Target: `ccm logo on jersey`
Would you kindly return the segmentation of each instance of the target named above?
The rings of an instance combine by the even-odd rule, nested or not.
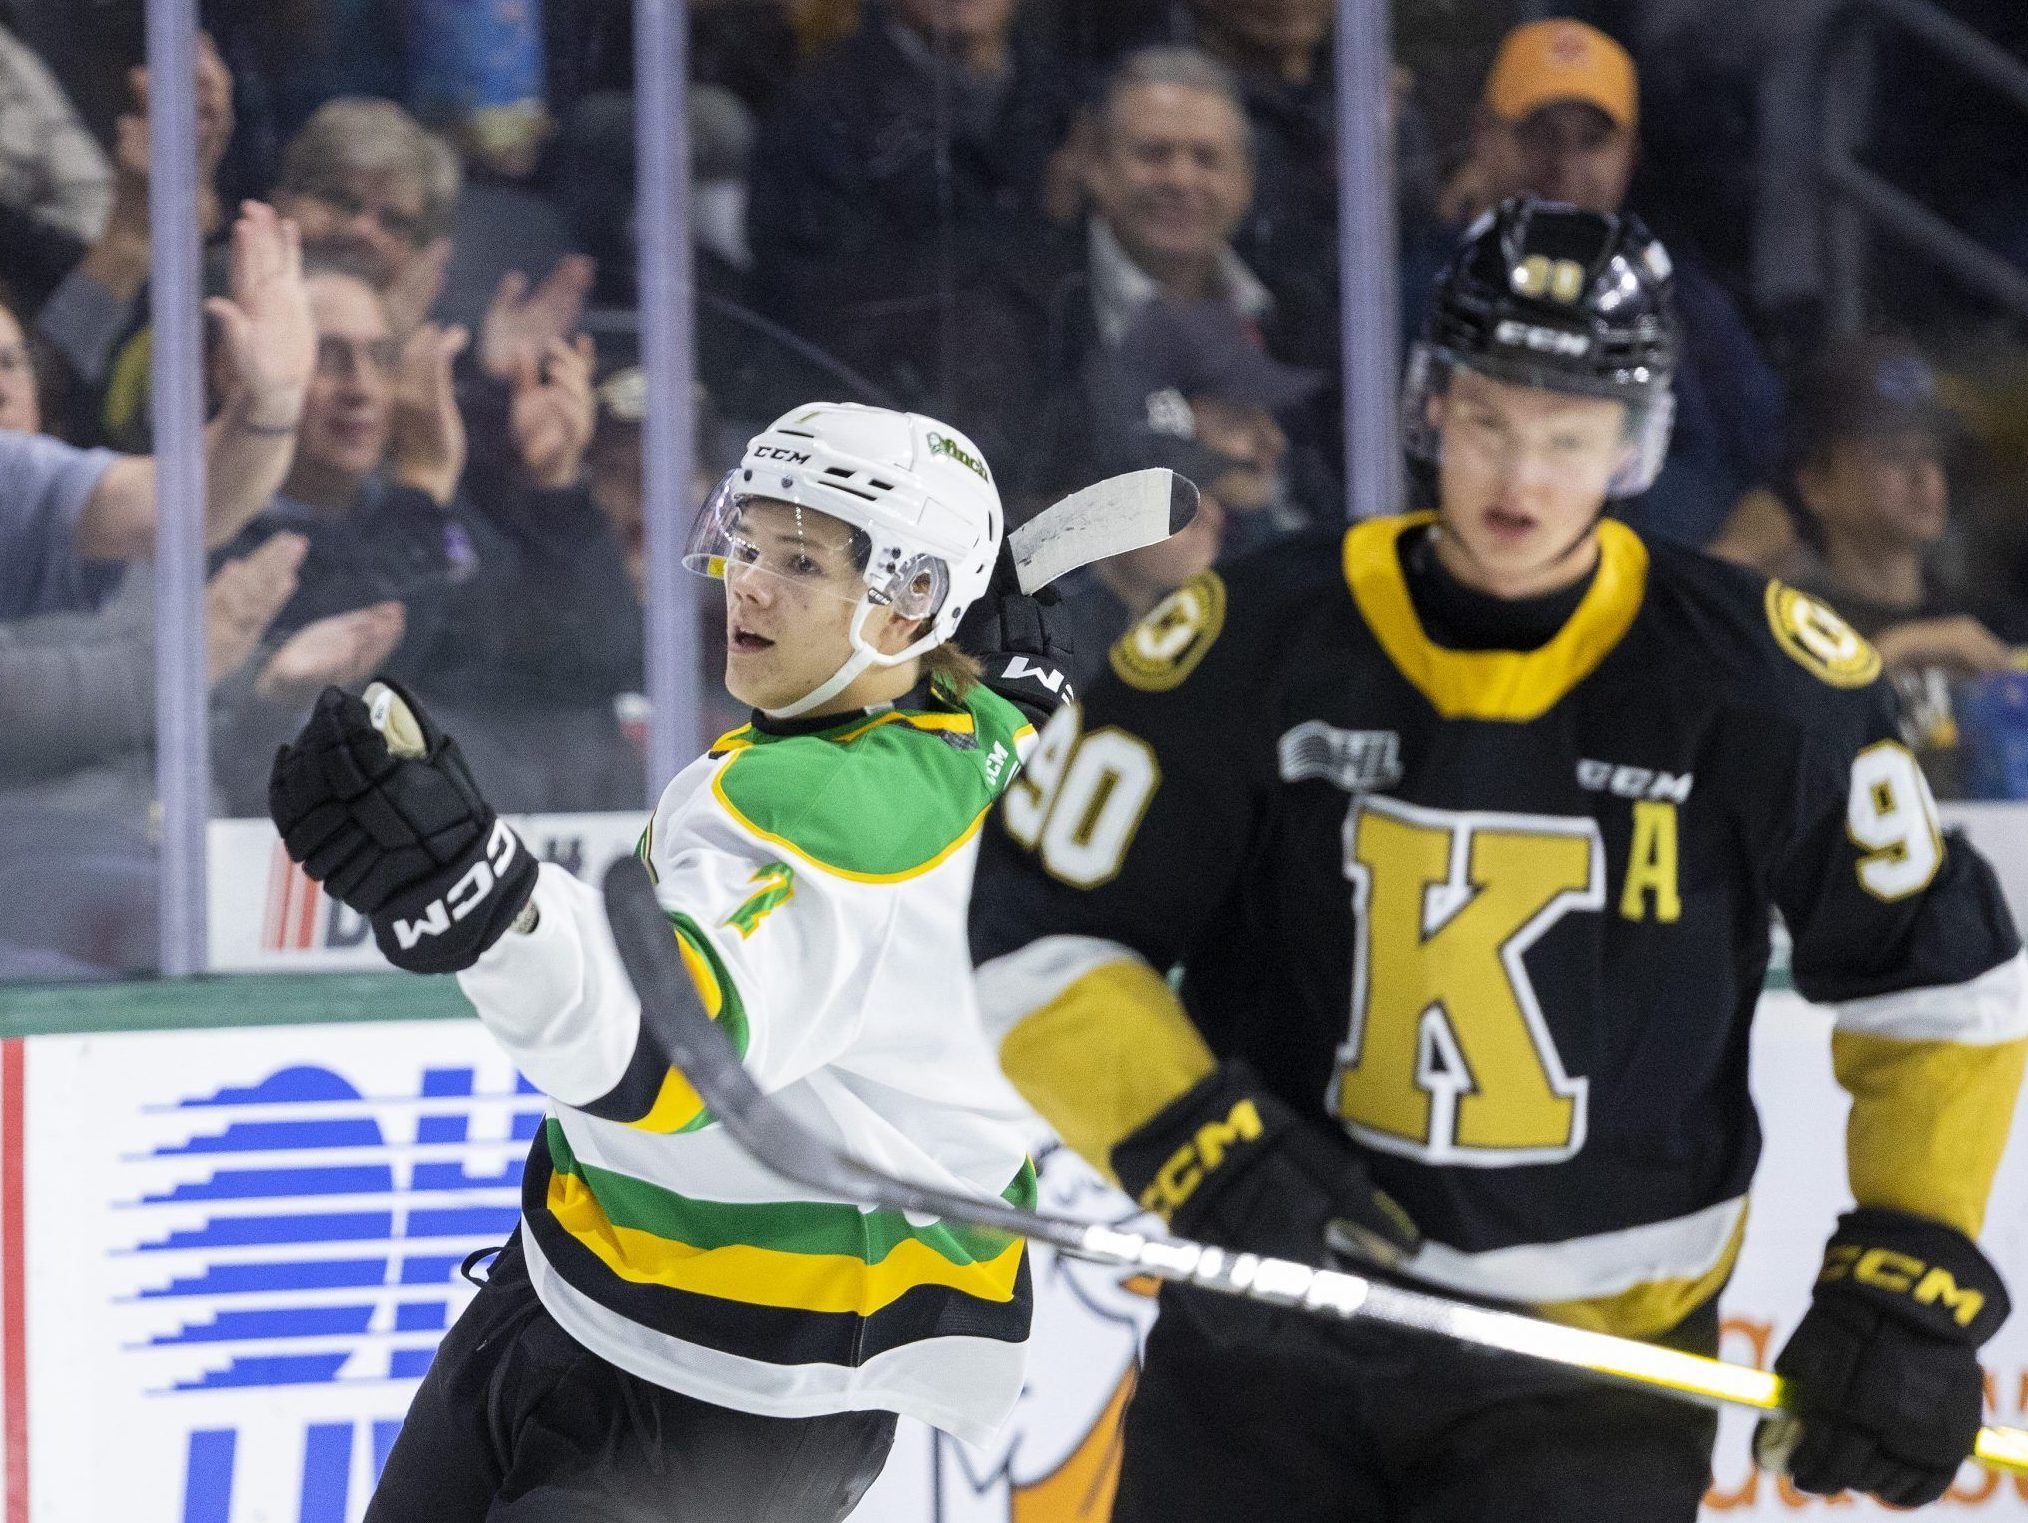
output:
[[[1842,1243],[1830,1246],[1819,1278],[1821,1284],[1849,1277],[1858,1283],[1895,1294],[1906,1295],[1922,1306],[1942,1305],[1959,1325],[1969,1327],[1978,1317],[1987,1302],[1983,1292],[1959,1286],[1954,1276],[1942,1266],[1931,1266],[1910,1255],[1885,1248]]]
[[[1000,781],[1002,772],[1009,758],[1009,754],[1004,744],[996,741],[985,762],[985,772],[988,785],[997,787]]]
[[[1576,773],[1579,786],[1590,792],[1608,793],[1616,797],[1686,803],[1694,783],[1694,774],[1679,775],[1647,768],[1614,764],[1582,758],[1577,765]]]
[[[514,858],[517,837],[504,821],[496,820],[487,844],[486,856],[473,864],[443,897],[430,903],[420,918],[412,921],[397,918],[393,925],[400,949],[411,950],[425,937],[445,934],[453,923],[463,921],[487,899]]]
[[[1590,337],[1560,329],[1539,326],[1512,319],[1500,321],[1495,330],[1496,341],[1504,345],[1526,348],[1537,352],[1555,355],[1582,356],[1588,353],[1593,345]]]
[[[1223,1120],[1207,1122],[1161,1166],[1140,1197],[1139,1205],[1167,1217],[1191,1198],[1207,1174],[1219,1167],[1235,1144],[1258,1140],[1264,1127],[1253,1099],[1240,1099]]]

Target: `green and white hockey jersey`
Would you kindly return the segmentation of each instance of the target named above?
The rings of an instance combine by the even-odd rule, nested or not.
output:
[[[853,1409],[890,1409],[979,1442],[1011,1412],[1021,1383],[1032,1299],[1023,1243],[1002,1234],[813,1196],[755,1164],[712,1118],[688,1083],[642,1046],[640,1015],[592,888],[545,864],[536,887],[537,928],[503,938],[459,979],[487,1025],[553,1105],[525,1171],[523,1239],[532,1280],[549,1313],[589,1350],[643,1378],[720,1405],[788,1418]],[[1028,1111],[1006,1083],[983,1037],[973,992],[964,923],[982,817],[1010,779],[1027,732],[1017,711],[981,687],[962,698],[926,684],[895,707],[827,721],[745,728],[725,737],[667,787],[640,845],[699,991],[759,1084],[799,1120],[883,1171],[1032,1206]]]

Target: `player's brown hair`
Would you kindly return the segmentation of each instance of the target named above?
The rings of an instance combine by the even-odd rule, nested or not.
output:
[[[922,675],[927,678],[943,677],[960,698],[983,679],[983,670],[977,658],[964,651],[955,643],[946,641],[920,657]]]

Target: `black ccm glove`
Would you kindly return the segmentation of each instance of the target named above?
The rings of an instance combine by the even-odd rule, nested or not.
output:
[[[1996,1270],[1969,1238],[1945,1225],[1893,1210],[1862,1208],[1843,1216],[1827,1250],[1810,1308],[1775,1362],[1774,1371],[1791,1383],[1795,1415],[1762,1421],[1755,1435],[1756,1454],[1766,1468],[1787,1470],[1798,1489],[1816,1494],[1865,1491],[1896,1507],[1918,1507],[1938,1500],[1971,1452],[1983,1417],[1983,1378],[1976,1352],[2007,1318],[2010,1300]]]
[[[1400,1206],[1373,1185],[1364,1164],[1351,1146],[1303,1119],[1270,1093],[1243,1063],[1226,1063],[1113,1147],[1110,1161],[1119,1180],[1143,1207],[1164,1216],[1179,1235],[1225,1247],[1314,1265],[1327,1256],[1352,1258],[1383,1266],[1399,1263],[1419,1245],[1419,1234]]]
[[[1050,612],[1058,602],[1055,587],[1044,587],[1032,596],[1021,592],[1011,552],[1003,542],[989,590],[968,609],[955,635],[959,647],[981,660],[984,685],[1019,708],[1039,730],[1044,726],[1060,704],[1076,700],[1066,669],[1071,649],[1050,627]]]
[[[481,796],[454,741],[433,724],[409,695],[389,683],[414,716],[421,756],[394,757],[362,699],[327,686],[297,740],[279,750],[271,773],[269,807],[290,856],[338,899],[369,919],[380,951],[396,966],[417,973],[451,973],[470,967],[508,928],[533,893],[539,864]]]

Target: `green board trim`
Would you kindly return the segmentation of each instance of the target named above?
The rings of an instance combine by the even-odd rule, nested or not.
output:
[[[0,1039],[41,1035],[305,1025],[373,1021],[475,1019],[475,1013],[454,979],[390,972],[222,975],[178,980],[159,979],[101,983],[0,984]]]

